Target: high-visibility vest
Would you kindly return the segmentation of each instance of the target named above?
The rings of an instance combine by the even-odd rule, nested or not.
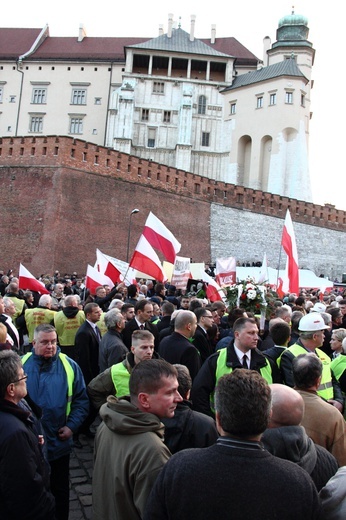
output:
[[[331,360],[329,356],[319,348],[315,348],[315,353],[321,361],[323,366],[322,373],[322,377],[320,385],[317,390],[317,394],[326,400],[333,399],[334,397],[334,391],[332,382],[331,365]],[[289,351],[296,357],[301,354],[308,354],[307,350],[302,346],[298,344],[294,344],[285,351]]]
[[[129,395],[129,386],[130,374],[123,362],[121,362],[111,366],[111,375],[114,386],[116,391],[115,395],[118,397],[123,397],[121,396]]]
[[[66,417],[68,417],[71,411],[71,407],[73,395],[74,372],[72,367],[68,360],[66,355],[62,353],[59,353],[59,358],[62,363],[66,373],[68,390],[67,388],[67,398],[66,413]],[[21,357],[23,366],[32,354],[31,352],[30,352]]]
[[[346,369],[346,356],[341,354],[339,356],[332,360],[331,365],[331,370],[335,377],[338,381],[343,373]]]
[[[84,323],[85,319],[84,312],[80,311],[72,318],[67,318],[63,311],[58,311],[60,312],[55,312],[54,319],[54,323],[58,337],[59,345],[62,346],[73,346],[75,342],[75,337],[78,330],[80,326]]]
[[[26,309],[25,312],[25,316],[26,326],[28,331],[29,337],[29,342],[32,343],[34,335],[34,331],[36,327],[43,323],[51,323],[54,318],[56,311],[51,310],[47,308],[36,307],[38,308]]]
[[[218,381],[223,375],[231,373],[234,368],[227,366],[226,361],[227,363],[227,348],[222,348],[224,349],[219,350],[219,355],[217,360],[216,371],[216,379],[215,388]],[[269,361],[265,357],[266,365],[260,369],[260,374],[269,384],[273,383],[271,367]],[[210,396],[210,406],[212,411],[214,412],[214,390]]]

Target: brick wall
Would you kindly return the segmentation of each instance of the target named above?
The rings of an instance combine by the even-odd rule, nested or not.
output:
[[[75,270],[85,272],[87,264],[95,264],[95,248],[121,259],[126,259],[127,239],[130,211],[136,207],[141,211],[132,217],[130,255],[134,248],[150,210],[168,226],[182,244],[181,256],[190,256],[196,262],[214,260],[216,252],[227,250],[227,242],[210,225],[211,217],[217,207],[225,216],[231,207],[241,219],[248,212],[257,215],[256,221],[260,222],[262,217],[273,217],[281,225],[288,207],[294,222],[308,224],[307,228],[315,227],[318,235],[327,237],[331,229],[343,235],[346,229],[346,212],[327,206],[321,206],[217,181],[155,163],[69,137],[44,137],[2,138],[0,142],[1,216],[2,229],[1,268],[17,269],[20,261],[36,275],[55,269],[68,272]],[[253,243],[258,239],[249,226],[248,233]],[[328,255],[332,252],[327,239]],[[216,236],[219,244],[215,246]]]

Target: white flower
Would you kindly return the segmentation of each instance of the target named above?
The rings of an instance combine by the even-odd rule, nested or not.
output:
[[[247,293],[247,298],[251,300],[257,299],[256,298],[257,294],[255,290],[249,290]]]
[[[251,283],[247,283],[246,285],[246,289],[249,290],[255,290],[255,286]]]

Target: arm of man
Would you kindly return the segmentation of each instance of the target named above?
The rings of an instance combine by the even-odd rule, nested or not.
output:
[[[344,399],[341,388],[340,383],[335,377],[332,372],[332,382],[334,395],[334,399],[330,400],[334,407],[335,406],[342,414],[344,407]]]
[[[98,409],[106,402],[109,395],[116,395],[116,389],[115,389],[111,375],[111,366],[88,383],[87,391],[91,401],[94,407]]]
[[[282,377],[284,382],[287,386],[294,387],[294,384],[292,368],[292,362],[294,358],[294,356],[291,352],[286,350],[282,355],[280,359],[280,368]]]
[[[193,382],[191,393],[191,398],[193,409],[214,418],[214,415],[210,408],[210,396],[214,391],[216,383],[216,364],[218,356],[218,352],[208,358],[202,366]]]
[[[23,431],[19,431],[8,437],[1,447],[0,457],[1,463],[1,496],[5,498],[5,503],[11,518],[32,518],[36,520],[45,520],[48,518],[54,518],[55,502],[53,495],[48,491],[38,466],[37,456],[31,443],[30,434]],[[5,504],[1,504],[1,512]],[[2,457],[2,453],[6,453],[6,456]]]
[[[192,381],[194,380],[201,367],[201,362],[200,355],[198,351],[195,347],[191,345],[191,347],[187,348],[181,358],[181,363],[186,366],[189,370]]]
[[[71,364],[74,371],[73,396],[72,395],[71,411],[68,417],[65,427],[69,429],[73,432],[77,432],[79,428],[88,415],[89,409],[89,401],[83,376],[82,372],[79,366],[73,360],[69,360]],[[66,440],[70,437],[69,432],[65,430],[62,432]]]

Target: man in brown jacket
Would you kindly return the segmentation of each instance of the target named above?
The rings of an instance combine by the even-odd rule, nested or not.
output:
[[[322,375],[322,363],[318,357],[313,353],[309,353],[300,355],[293,359],[293,376],[295,384],[295,388],[304,400],[305,408],[304,416],[301,424],[305,429],[309,437],[317,444],[324,447],[335,456],[340,466],[346,465],[346,432],[345,421],[341,413],[333,406],[318,395],[317,390],[320,384]]]

